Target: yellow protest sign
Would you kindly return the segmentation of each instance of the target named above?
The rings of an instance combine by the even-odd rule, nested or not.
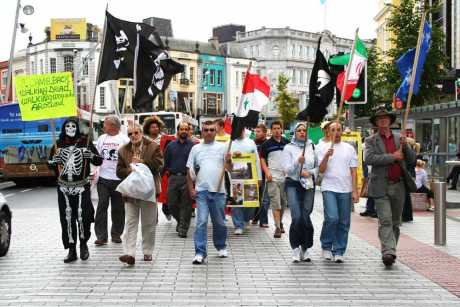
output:
[[[18,100],[23,121],[28,121],[76,116],[77,114],[72,77],[70,72],[58,73],[24,76],[20,76],[16,77],[15,84],[16,93]]]
[[[234,201],[229,207],[259,207],[258,179],[256,167],[256,159],[255,154],[251,153],[252,154],[242,154],[237,157],[232,157],[232,170],[229,172],[231,185],[230,193]]]
[[[361,189],[363,182],[363,158],[362,143],[361,134],[358,132],[352,131],[354,132],[345,133],[345,131],[342,135],[342,136],[341,140],[348,143],[354,147],[356,151],[358,158],[359,166],[358,164],[357,175],[357,181],[358,189]]]

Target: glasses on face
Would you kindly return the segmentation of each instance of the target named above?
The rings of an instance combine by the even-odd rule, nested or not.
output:
[[[211,128],[203,128],[203,132],[215,132],[216,130],[217,129]]]
[[[295,132],[306,132],[306,129],[299,129]]]
[[[141,132],[137,131],[132,131],[134,132],[128,132],[128,137],[130,137],[134,134],[135,135],[137,135]]]

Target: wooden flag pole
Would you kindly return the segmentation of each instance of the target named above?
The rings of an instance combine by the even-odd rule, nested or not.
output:
[[[225,173],[225,164],[224,162],[224,166],[221,172],[219,180],[217,187],[217,191],[219,191],[221,186],[222,185]],[[232,141],[234,140],[230,139],[226,152],[226,156],[231,151]],[[250,61],[248,67],[246,74],[247,74],[250,72],[252,65],[252,61]],[[241,99],[240,101],[237,113],[239,114],[241,111],[242,103]],[[247,78],[247,75],[246,76]]]
[[[406,137],[406,129],[408,118],[408,117],[410,110],[411,100],[413,95],[413,91],[414,83],[416,75],[418,63],[420,53],[420,49],[423,37],[424,30],[424,26],[426,18],[427,11],[425,11],[422,16],[421,19],[418,36],[417,44],[414,61],[412,70],[411,75],[409,91],[403,121],[402,125],[401,134]]]

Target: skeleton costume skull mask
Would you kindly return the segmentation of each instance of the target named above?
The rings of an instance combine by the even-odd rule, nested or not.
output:
[[[70,121],[65,124],[65,132],[67,136],[72,138],[75,137],[77,129],[77,124],[74,122]]]

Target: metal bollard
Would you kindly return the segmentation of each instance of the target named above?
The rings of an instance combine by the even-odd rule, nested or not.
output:
[[[446,182],[434,181],[436,182],[432,182],[432,189],[434,193],[435,199],[434,198],[435,203],[434,226],[434,244],[437,245],[442,245],[442,246],[446,245]]]

